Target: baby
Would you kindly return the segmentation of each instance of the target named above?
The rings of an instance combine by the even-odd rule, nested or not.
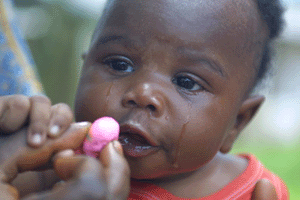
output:
[[[93,121],[103,116],[111,116],[120,123],[120,142],[131,173],[131,188],[128,199],[288,199],[288,192],[283,182],[269,171],[252,155],[233,155],[227,154],[240,133],[253,117],[263,102],[265,97],[252,94],[253,89],[265,75],[269,58],[269,43],[278,35],[281,25],[281,8],[277,0],[184,0],[180,1],[168,0],[135,1],[131,0],[112,0],[107,3],[106,9],[96,28],[82,71],[75,102],[75,121]],[[128,176],[125,169],[122,177]],[[116,183],[123,178],[114,178]],[[47,138],[43,136],[42,142]]]

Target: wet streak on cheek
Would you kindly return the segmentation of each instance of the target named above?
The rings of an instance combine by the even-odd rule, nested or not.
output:
[[[114,82],[112,82],[107,91],[106,97],[105,106],[103,113],[105,115],[107,115],[108,108],[108,104],[110,99],[111,92],[114,85]]]
[[[168,121],[169,121],[169,116],[165,116],[165,120]]]
[[[179,161],[180,151],[180,147],[182,143],[184,137],[185,131],[186,133],[186,128],[190,121],[190,116],[191,118],[190,114],[191,106],[192,105],[188,104],[188,114],[186,119],[181,129],[181,130],[178,140],[175,150],[175,154],[174,159],[172,163],[172,167],[176,169],[179,168],[178,159]]]
[[[173,168],[177,168],[179,167],[178,162],[178,161],[180,154],[180,150],[179,150],[181,142],[182,142],[184,133],[185,133],[186,125],[187,127],[188,122],[184,124],[183,124],[179,138],[175,149],[176,153],[175,151],[175,155],[172,165]]]

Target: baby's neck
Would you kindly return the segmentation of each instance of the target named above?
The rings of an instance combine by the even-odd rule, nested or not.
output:
[[[246,168],[248,164],[247,160],[243,158],[236,156],[228,154],[224,154],[218,153],[207,165],[195,171],[183,174],[178,175],[175,177],[166,178],[153,181],[150,182],[154,184],[165,189],[174,195],[178,197],[185,198],[199,198],[207,196],[215,193],[220,190],[228,184],[243,172]]]

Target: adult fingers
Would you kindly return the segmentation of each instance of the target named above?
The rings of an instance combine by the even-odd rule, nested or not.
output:
[[[53,189],[50,191],[35,194],[28,196],[21,200],[54,200],[52,199],[59,200],[96,200],[107,199],[105,194],[105,190],[101,187],[105,184],[98,184],[98,181],[93,180],[97,179],[94,175],[93,177],[85,181],[78,180],[74,179],[71,180],[58,185]]]
[[[26,197],[27,198],[22,198],[22,200],[69,200],[106,200],[105,195],[101,195],[95,194],[97,192],[93,191],[87,191],[79,186],[83,186],[79,184],[75,181],[70,181],[70,182],[63,184],[59,187],[57,187],[54,189],[50,191],[31,195]]]
[[[82,155],[77,155],[75,156],[60,156],[55,158],[54,161],[54,168],[56,173],[62,180],[66,181],[74,179],[81,179],[85,180],[94,177],[100,178],[104,180],[105,178],[103,174],[103,168],[100,162],[94,158],[88,156]]]
[[[49,126],[49,131],[48,135],[53,138],[57,137],[67,129],[70,125],[73,119],[73,113],[71,109],[67,104],[61,103],[59,104],[57,104],[51,107],[51,114]]]
[[[12,95],[10,96],[6,96],[0,97],[0,133],[2,133],[6,134],[14,132],[18,130],[25,124],[29,114],[30,106],[30,102],[29,97],[28,97],[21,95]]]
[[[82,122],[80,123],[72,123],[70,127],[66,130],[62,136],[56,139],[51,139],[47,140],[45,144],[40,148],[34,148],[28,147],[26,140],[26,129],[22,129],[22,130],[5,138],[2,138],[0,148],[1,155],[0,156],[0,168],[1,172],[5,174],[6,179],[7,182],[11,181],[16,177],[18,173],[26,171],[47,169],[52,166],[51,159],[55,153],[67,149],[75,149],[79,147],[83,141],[90,127],[91,123],[87,122]]]
[[[18,154],[20,154],[17,162],[18,170],[22,172],[24,171],[40,169],[44,169],[51,165],[51,159],[54,154],[67,149],[74,149],[79,147],[85,138],[91,124],[92,123],[86,122],[82,122],[78,123],[72,123],[68,129],[63,133],[61,137],[55,139],[51,139],[47,140],[45,144],[38,149],[34,148],[25,148],[26,151],[23,151]]]
[[[51,103],[50,99],[44,96],[34,96],[30,98],[31,109],[30,112],[30,118],[28,132],[28,144],[32,147],[38,147],[42,145],[45,141],[47,136],[48,129],[50,118]]]
[[[123,154],[122,148],[121,144],[117,141],[112,141],[114,142],[111,142],[101,151],[100,156],[100,160],[101,162],[104,166],[106,170],[106,177],[110,199],[127,199],[129,193],[130,187],[130,169],[128,163]]]
[[[8,184],[2,183],[0,184],[1,198],[1,199],[10,200],[18,200],[19,198],[19,194],[16,188]]]
[[[55,139],[55,143],[53,143],[54,147],[51,147],[59,151],[67,149],[75,149],[79,147],[83,142],[86,137],[87,134],[91,125],[91,123],[89,122],[79,122],[77,123],[72,123],[70,126],[59,138]]]
[[[251,200],[263,200],[278,199],[277,197],[276,190],[274,186],[269,180],[265,179],[261,179],[256,183],[255,188],[252,194]]]
[[[72,156],[69,150],[61,153],[66,155],[55,156],[54,161],[54,168],[59,177],[66,181],[62,184],[58,184],[53,190],[46,193],[33,195],[29,199],[68,199],[106,199],[106,191],[107,191],[105,182],[102,165],[94,158],[86,156]]]

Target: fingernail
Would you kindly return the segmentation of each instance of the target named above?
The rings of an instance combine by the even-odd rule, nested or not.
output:
[[[116,140],[114,140],[113,143],[113,145],[115,149],[119,154],[123,155],[123,151],[122,146],[120,142]]]
[[[72,149],[69,149],[61,151],[55,155],[52,159],[53,162],[54,160],[54,163],[57,159],[62,158],[69,158],[74,156],[75,154],[75,153]]]
[[[7,177],[4,172],[0,171],[0,181],[5,182],[7,182]]]
[[[32,138],[32,142],[37,145],[41,144],[42,140],[42,138],[41,134],[37,133],[35,134],[34,134]]]
[[[55,125],[51,127],[49,132],[51,136],[54,136],[55,137],[56,135],[57,137],[60,131],[60,126],[56,125]]]
[[[58,157],[71,157],[75,155],[74,151],[71,149],[66,149],[68,150],[64,150],[58,153],[57,156]]]
[[[75,123],[78,125],[84,127],[88,126],[90,123],[91,122],[77,122],[79,123]]]

